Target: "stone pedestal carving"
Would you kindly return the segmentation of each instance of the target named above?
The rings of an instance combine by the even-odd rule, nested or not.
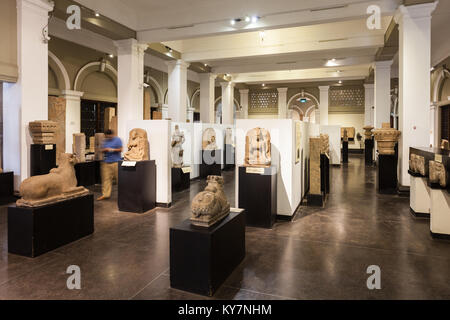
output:
[[[217,150],[218,148],[216,142],[216,134],[214,129],[212,128],[208,128],[204,130],[202,137],[202,149],[205,150]]]
[[[320,153],[329,156],[329,135],[327,134],[320,134],[321,142]]]
[[[59,162],[59,158],[60,154],[65,153],[66,143],[66,99],[64,98],[49,96],[48,99],[48,119],[57,123],[57,131],[55,132],[56,146],[56,155],[57,163]]]
[[[395,155],[395,146],[400,136],[401,132],[393,128],[390,128],[390,123],[383,123],[381,129],[376,129],[374,132],[375,139],[378,144],[378,150],[380,154],[385,155]]]
[[[182,146],[185,141],[185,137],[183,132],[181,132],[178,125],[175,125],[175,130],[172,136],[171,148],[172,160],[172,167],[175,168],[182,168],[183,166],[183,157],[184,151]]]
[[[227,199],[223,189],[224,179],[219,176],[208,176],[207,181],[207,185],[204,191],[201,192],[194,197],[191,207],[192,211],[191,219],[191,223],[197,226],[206,227],[210,227],[224,218],[230,213],[230,204]]]
[[[134,128],[136,129],[131,130],[129,134],[128,151],[124,155],[124,159],[127,161],[142,161],[149,160],[149,144],[148,140],[147,131],[139,128]]]
[[[320,169],[321,139],[320,137],[311,137],[310,140],[310,193],[316,195],[321,195],[321,173]]]
[[[410,166],[410,170],[415,173],[417,173],[423,176],[427,175],[426,174],[425,164],[425,160],[423,156],[420,156],[415,154],[411,154],[409,162]]]
[[[447,186],[447,176],[445,168],[443,164],[439,162],[433,161],[429,161],[429,179],[431,183],[439,184],[442,188],[446,188]]]
[[[32,136],[34,144],[56,144],[56,133],[58,129],[58,126],[56,122],[52,121],[44,120],[39,121],[34,121],[29,123],[29,130]]]
[[[372,126],[366,126],[362,128],[365,130],[364,135],[365,135],[365,139],[369,140],[372,139],[373,134],[372,130],[375,128]]]
[[[87,161],[86,160],[86,155],[85,157],[86,151],[86,138],[84,133],[75,133],[77,134],[73,134],[73,153],[75,157],[79,163]]]
[[[271,139],[269,131],[265,129],[257,127],[247,132],[246,139],[244,166],[249,167],[271,167]]]

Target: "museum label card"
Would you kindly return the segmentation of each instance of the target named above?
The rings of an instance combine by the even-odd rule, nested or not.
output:
[[[442,155],[438,154],[435,154],[435,161],[441,163],[442,163],[443,158]]]
[[[265,168],[259,168],[251,167],[247,167],[246,169],[246,173],[251,174],[264,174],[265,172]]]
[[[45,145],[45,150],[53,150],[53,145]]]
[[[184,167],[183,166],[182,171],[184,174],[189,173],[192,171],[191,168],[192,167]]]
[[[135,167],[136,165],[136,161],[123,161],[122,163],[122,167]]]

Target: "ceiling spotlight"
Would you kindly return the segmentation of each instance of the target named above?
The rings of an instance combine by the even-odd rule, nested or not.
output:
[[[331,61],[334,62],[336,61],[336,58],[332,58]]]
[[[207,65],[205,62],[204,67],[208,67],[208,63]]]
[[[236,24],[236,20],[234,19],[233,18],[230,22],[231,25],[235,25]]]
[[[114,58],[114,55],[113,54],[109,54],[110,59],[111,58]]]
[[[252,16],[251,21],[252,23],[256,23],[259,19],[259,17],[257,16]]]
[[[338,83],[341,84],[342,84],[342,80],[339,80]]]
[[[245,22],[250,22],[251,18],[248,16],[245,17]]]
[[[265,84],[263,82],[262,87],[265,87]]]
[[[97,12],[95,12],[95,16],[98,17],[101,15]]]
[[[340,70],[336,70],[336,73],[341,73],[343,71]]]

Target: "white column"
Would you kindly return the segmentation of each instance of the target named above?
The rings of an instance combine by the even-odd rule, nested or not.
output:
[[[277,88],[278,94],[278,118],[281,119],[286,119],[288,118],[287,101],[287,92],[288,88]]]
[[[3,114],[4,120],[3,124],[4,146],[4,171],[13,171],[15,176],[15,189],[18,190],[20,182],[29,177],[30,164],[29,159],[30,145],[32,141],[28,128],[28,123],[35,120],[48,120],[48,45],[43,36],[43,30],[48,23],[48,13],[53,10],[53,4],[42,0],[17,0],[17,49],[19,73],[18,83],[3,83]]]
[[[192,123],[194,122],[194,114],[195,108],[193,108],[189,107],[187,111],[187,118],[191,124]]]
[[[320,109],[314,109],[316,110],[311,113],[311,116],[313,116],[314,123],[316,124],[320,124],[320,113],[321,115]]]
[[[241,119],[248,119],[248,109],[249,93],[249,89],[241,89],[240,91],[239,89],[240,95],[240,103],[242,108],[241,113]]]
[[[162,115],[162,119],[168,119],[169,117],[168,109],[169,111],[169,109],[167,104],[163,104],[161,108]]]
[[[182,122],[186,122],[187,116],[187,68],[189,67],[189,63],[187,63],[182,60],[176,60],[167,62],[168,70],[168,95],[169,117],[173,121]]]
[[[144,89],[143,85],[144,81],[144,56],[147,45],[138,43],[136,39],[127,39],[113,42],[118,49],[118,106],[117,110],[118,130],[117,134],[125,144],[128,139],[127,122],[131,120],[143,120],[144,116],[143,107],[144,109]]]
[[[374,108],[373,110],[374,104],[374,84],[364,84],[365,92],[365,119],[364,124],[366,125],[370,125],[374,126]]]
[[[437,147],[439,146],[436,143],[436,137],[439,126],[436,126],[436,120],[437,116],[438,108],[433,102],[430,106],[430,146]]]
[[[320,94],[320,118],[318,118],[316,113],[316,123],[320,123],[322,125],[328,125],[329,104],[329,86],[319,86]]]
[[[383,123],[390,122],[390,117],[391,97],[390,99],[391,81],[390,77],[391,75],[391,66],[393,61],[379,61],[374,63],[375,76],[374,87],[374,107],[375,105],[374,114],[374,128],[381,128]]]
[[[222,90],[222,124],[234,124],[234,83],[230,82],[223,82],[222,84],[221,82]]]
[[[413,146],[420,147],[429,147],[430,139],[430,78],[431,56],[431,15],[436,7],[437,2],[404,7],[402,4],[399,8],[395,16],[395,20],[399,25],[399,128],[402,133],[399,145],[399,170],[400,184],[404,186],[410,186],[410,181],[408,172],[409,164],[409,148]]]
[[[66,135],[65,133],[66,149],[66,153],[72,153],[73,135],[75,133],[81,133],[81,98],[84,94],[83,92],[68,90],[63,90],[61,97],[66,100],[66,118],[65,127]]]
[[[199,74],[200,82],[200,118],[201,122],[206,123],[215,123],[215,112],[214,108],[215,94],[215,81],[216,75],[209,73]]]

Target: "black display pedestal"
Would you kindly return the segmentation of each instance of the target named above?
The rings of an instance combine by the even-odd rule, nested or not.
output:
[[[222,154],[221,150],[202,150],[201,153],[201,161],[202,161],[200,165],[200,177],[202,178],[206,178],[207,176],[212,175],[221,176],[221,172]]]
[[[324,193],[328,194],[330,191],[330,183],[329,172],[330,174],[329,165],[329,159],[327,155],[323,154],[321,154],[321,160],[320,164],[321,172],[321,191]]]
[[[365,142],[365,165],[371,166],[372,164],[373,166],[373,160],[374,144],[374,140],[372,139],[366,139]]]
[[[85,161],[87,162],[77,163],[75,166],[75,171],[78,184],[78,186],[82,186],[86,187],[91,186],[96,184],[96,163],[93,161]]]
[[[225,144],[224,149],[224,170],[229,170],[234,169],[235,165],[235,148],[234,146],[229,144]]]
[[[12,172],[2,172],[4,173],[0,173],[0,205],[3,205],[14,202],[16,199],[14,196],[14,173]]]
[[[101,184],[101,165],[102,161],[100,160],[94,160],[95,172],[95,184]]]
[[[230,214],[220,222],[210,228],[194,227],[188,219],[176,227],[170,229],[170,279],[171,287],[182,290],[207,296],[212,296],[220,286],[241,262],[245,256],[245,210],[232,209]]]
[[[94,205],[93,194],[63,201],[36,208],[27,208],[12,206],[8,207],[8,252],[28,257],[36,257],[59,247],[65,245],[89,235],[94,232]]]
[[[326,195],[323,191],[321,194],[314,194],[308,193],[307,196],[307,204],[308,206],[319,207],[323,207],[324,204],[326,199]]]
[[[397,159],[395,155],[379,155],[378,160],[378,189],[379,193],[384,194],[397,194]]]
[[[277,168],[272,166],[268,168],[254,168],[241,166],[239,169],[239,207],[245,209],[246,213],[246,224],[250,226],[266,228],[272,228],[273,225],[276,219],[277,211]]]
[[[119,162],[118,183],[118,203],[119,211],[139,213],[144,213],[156,207],[156,166],[154,160],[136,162],[135,166],[123,166],[123,162]]]
[[[51,169],[56,168],[56,145],[51,145],[31,144],[30,165],[30,176],[43,175],[49,173]]]
[[[190,171],[185,173],[182,168],[172,168],[172,191],[180,191],[185,190],[190,188]]]
[[[343,141],[342,144],[342,155],[343,163],[348,163],[348,141]]]

